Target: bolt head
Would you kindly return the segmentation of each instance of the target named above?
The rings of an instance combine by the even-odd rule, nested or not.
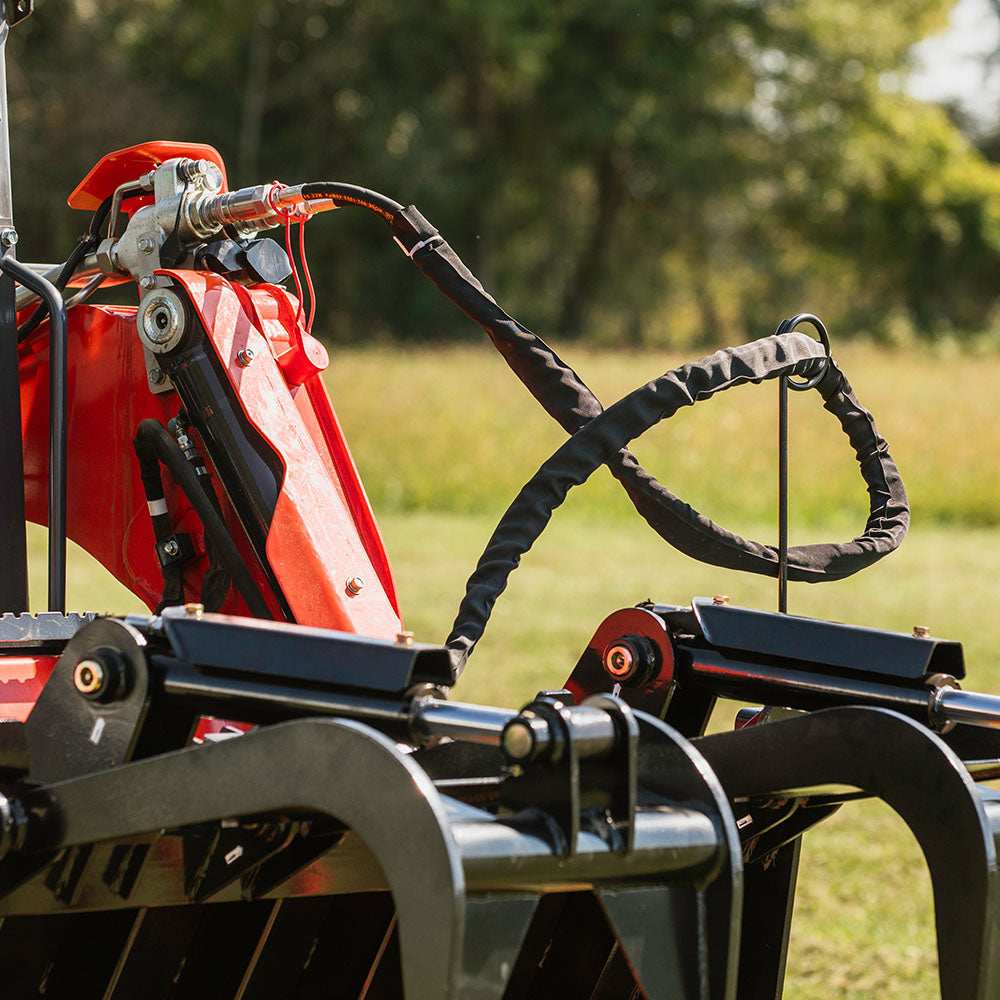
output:
[[[409,631],[404,631],[397,633],[396,642],[399,645],[408,646],[412,646],[414,641],[414,634]]]
[[[106,682],[107,678],[104,666],[99,660],[92,658],[83,658],[74,669],[73,680],[75,688],[83,695],[94,696],[101,692]]]
[[[713,605],[718,606],[727,606],[730,601],[730,597],[727,595],[713,595]]]
[[[185,616],[201,619],[204,610],[204,605],[200,603],[193,602],[184,604]]]
[[[146,275],[141,278],[139,283],[143,289],[152,289],[156,284],[156,277],[153,275]]]
[[[138,248],[142,253],[149,254],[155,250],[155,241],[151,238],[147,236],[143,236],[137,242]]]
[[[170,540],[164,544],[163,549],[165,554],[172,557],[177,555],[179,552],[179,546],[176,540]]]
[[[913,636],[921,638],[929,638],[931,634],[930,626],[924,625],[915,625],[913,629]]]
[[[166,380],[166,376],[163,371],[158,368],[153,368],[148,373],[149,381],[155,385],[160,385]]]
[[[255,357],[255,353],[252,348],[247,347],[238,351],[237,354],[237,361],[241,366],[246,367],[252,363]]]
[[[0,230],[0,242],[6,247],[12,247],[18,243],[18,235],[15,229],[10,226]]]
[[[361,593],[365,585],[364,580],[359,576],[354,576],[346,582],[346,590],[352,595],[356,596]]]

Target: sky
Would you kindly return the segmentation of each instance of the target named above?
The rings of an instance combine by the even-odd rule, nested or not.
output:
[[[1000,49],[1000,19],[988,0],[959,0],[952,12],[949,26],[944,32],[919,44],[914,50],[915,69],[906,88],[917,98],[933,101],[957,101],[984,132],[993,131],[1000,123],[1000,58],[991,73],[984,69],[985,56]]]

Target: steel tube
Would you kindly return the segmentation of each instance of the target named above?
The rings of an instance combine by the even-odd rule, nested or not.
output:
[[[456,740],[495,746],[500,745],[503,728],[517,713],[511,710],[459,702],[448,702],[430,698],[418,702],[414,707],[413,722],[415,734],[425,739],[432,735],[448,737]]]
[[[103,273],[94,254],[86,256],[74,275],[74,280],[88,282],[98,275]],[[24,266],[52,283],[58,278],[64,265],[60,264],[51,265],[45,264],[28,264]],[[40,297],[36,291],[21,283],[16,292],[16,309],[19,311],[34,302],[38,301]],[[76,294],[76,289],[67,289],[63,296]]]
[[[773,664],[732,659],[715,650],[691,649],[692,662],[678,670],[692,683],[705,685],[714,696],[748,702],[780,705],[785,707],[810,710],[849,704],[860,704],[892,709],[926,722],[928,718],[932,692],[925,688],[918,688],[821,673],[811,670]]]
[[[50,336],[49,340],[50,396],[49,505],[48,518],[49,540],[48,579],[48,603],[50,611],[65,613],[66,560],[66,476],[67,454],[67,384],[68,378],[66,309],[62,297],[53,284],[10,256],[3,256],[0,268],[44,299],[49,307]]]
[[[638,810],[635,817],[635,847],[630,853],[617,854],[597,835],[584,831],[578,835],[575,854],[567,858],[555,859],[545,831],[514,819],[504,820],[472,818],[473,809],[468,810],[468,821],[461,814],[467,811],[460,806],[452,812],[450,831],[459,848],[469,888],[475,889],[529,887],[569,883],[592,884],[596,879],[613,878],[625,879],[657,873],[708,870],[716,863],[720,847],[719,836],[710,816],[695,809],[666,807],[653,811]]]

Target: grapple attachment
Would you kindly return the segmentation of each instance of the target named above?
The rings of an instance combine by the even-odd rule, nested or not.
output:
[[[100,620],[86,626],[68,644],[27,723],[0,723],[6,777],[0,869],[0,948],[13,996],[121,997],[400,996],[407,998],[569,996],[729,997],[733,992],[742,866],[736,826],[720,785],[698,750],[669,726],[606,695],[575,706],[565,692],[545,693],[521,713],[448,703],[434,684],[448,683],[451,656],[443,649],[183,612],[148,620]],[[185,745],[207,704],[258,725],[213,734],[201,745]]]

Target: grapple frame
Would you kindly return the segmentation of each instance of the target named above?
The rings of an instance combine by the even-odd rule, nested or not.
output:
[[[156,142],[105,156],[70,198],[75,208],[112,208],[112,222],[89,266],[110,281],[135,280],[143,293],[138,309],[63,303],[59,288],[16,259],[7,162],[5,89],[0,79],[0,243],[0,534],[0,964],[4,996],[87,999],[208,997],[485,998],[768,998],[780,996],[802,833],[853,797],[876,795],[898,812],[921,843],[934,885],[942,996],[950,1000],[1000,996],[997,860],[1000,797],[975,781],[1000,775],[1000,746],[997,702],[956,688],[964,670],[959,644],[772,615],[695,600],[688,606],[646,604],[612,613],[600,626],[561,691],[541,692],[519,712],[448,701],[447,694],[478,635],[473,628],[443,647],[416,644],[403,627],[385,548],[320,375],[328,359],[285,290],[275,254],[251,232],[350,200],[391,218],[395,238],[411,258],[500,342],[505,327],[520,347],[533,338],[491,300],[421,215],[364,190],[333,184],[227,190],[222,159],[211,148]],[[121,619],[63,613],[66,535],[80,542],[154,611]],[[579,479],[604,460],[627,482],[621,429],[580,382],[576,409],[550,400],[576,442],[558,453]],[[50,611],[28,615],[24,520],[50,525]],[[780,374],[803,373],[834,395],[828,351],[793,338],[791,320],[769,346],[795,355]],[[718,697],[782,706],[742,713],[736,732],[705,734]],[[905,494],[883,475],[895,531],[905,530]],[[32,6],[3,4],[0,39]],[[29,334],[31,303],[40,296],[49,316]],[[652,525],[648,495],[635,504]],[[749,366],[745,381],[772,376]],[[779,576],[789,571],[785,538]]]

